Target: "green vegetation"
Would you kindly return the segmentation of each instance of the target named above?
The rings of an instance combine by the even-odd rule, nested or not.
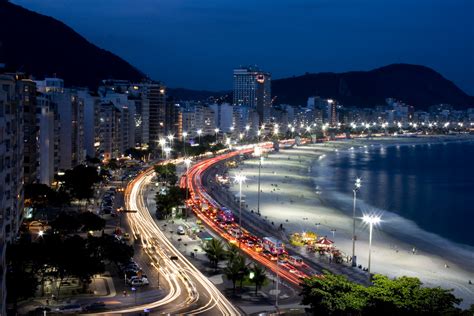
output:
[[[266,269],[261,266],[257,264],[253,264],[252,268],[250,268],[249,280],[254,284],[255,284],[255,295],[257,295],[259,287],[260,288],[265,283],[267,278],[266,275]]]
[[[227,278],[227,279],[231,281],[233,285],[233,293],[235,294],[236,287],[236,283],[239,281],[242,283],[246,273],[247,273],[248,269],[245,262],[245,258],[240,254],[236,255],[233,259],[229,261],[225,269],[224,268],[224,273]]]
[[[97,168],[83,165],[79,165],[71,169],[65,171],[64,175],[56,177],[62,184],[65,191],[72,197],[79,200],[84,199],[91,199],[94,195],[94,185],[100,182],[102,179],[98,173]]]
[[[167,183],[167,185],[173,186],[177,183],[178,179],[176,169],[176,165],[171,163],[167,163],[169,164],[158,164],[154,166],[154,168],[158,181]]]
[[[36,184],[25,184],[24,190],[25,206],[31,207],[35,209],[39,208],[54,207],[61,207],[70,204],[71,197],[68,192],[61,188],[57,191],[48,186],[44,184],[34,183]]]
[[[93,276],[104,271],[105,261],[113,263],[126,262],[133,256],[133,247],[120,242],[112,236],[106,235],[99,237],[92,237],[82,238],[77,235],[66,235],[55,234],[51,232],[39,237],[32,241],[30,235],[26,234],[7,248],[7,261],[8,269],[7,278],[8,300],[15,304],[19,300],[33,297],[40,285],[40,291],[39,295],[44,296],[46,283],[54,285],[55,295],[59,298],[61,287],[68,279],[78,279],[82,287],[82,292],[86,292]]]
[[[302,304],[309,305],[314,315],[382,315],[386,316],[399,315],[470,315],[468,311],[462,311],[455,306],[462,301],[453,295],[451,290],[423,287],[419,279],[410,277],[402,277],[393,279],[380,275],[375,275],[372,280],[373,284],[367,287],[350,281],[345,276],[332,274],[326,270],[323,275],[302,279]]]
[[[168,188],[167,187],[167,192],[163,195],[161,192],[157,192],[155,197],[156,205],[156,214],[159,219],[167,219],[172,216],[173,208],[177,208],[179,206],[184,204],[186,195],[186,189],[178,186],[173,186]]]
[[[146,158],[150,155],[151,151],[148,149],[130,148],[125,151],[125,155],[128,156],[129,156],[133,159],[138,160],[146,160]]]
[[[227,253],[222,242],[214,238],[206,242],[203,248],[210,262],[215,269],[217,269],[219,261],[220,261],[226,258],[227,254]]]
[[[61,234],[76,233],[81,227],[81,231],[85,232],[88,231],[95,231],[104,229],[106,223],[104,219],[97,215],[91,212],[87,211],[86,212],[80,213],[71,212],[69,213],[64,212],[60,212],[56,218],[50,222],[53,231]]]

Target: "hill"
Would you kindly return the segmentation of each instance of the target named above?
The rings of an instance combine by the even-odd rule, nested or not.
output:
[[[305,105],[309,96],[320,96],[324,98],[334,98],[344,105],[363,106],[372,106],[385,103],[385,98],[392,97],[403,101],[420,109],[425,109],[431,105],[443,103],[448,103],[462,108],[469,105],[474,105],[473,98],[465,93],[454,84],[432,69],[423,66],[406,64],[394,64],[368,71],[359,71],[340,73],[325,73],[307,74],[295,77],[272,80],[272,94],[277,97],[276,102],[282,104]]]
[[[145,77],[143,73],[119,57],[92,44],[72,29],[63,23],[53,18],[33,12],[4,0],[0,0],[0,63],[5,63],[8,70],[25,72],[39,78],[56,75],[58,77],[63,78],[68,86],[87,86],[94,89],[101,80],[110,78],[119,79],[141,80]]]

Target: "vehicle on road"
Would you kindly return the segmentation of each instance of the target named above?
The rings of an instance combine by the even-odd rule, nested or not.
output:
[[[178,226],[177,230],[177,234],[180,235],[185,235],[185,231],[183,227],[184,226]]]
[[[148,279],[146,278],[134,278],[136,279],[132,279],[132,281],[130,283],[131,286],[139,286],[148,285],[149,283]]]

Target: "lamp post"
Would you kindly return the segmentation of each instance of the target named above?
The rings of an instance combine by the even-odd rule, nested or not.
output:
[[[355,246],[356,238],[355,229],[356,223],[355,225],[356,217],[356,203],[357,191],[360,189],[361,185],[361,179],[357,178],[354,185],[353,192],[353,232],[352,239],[353,243],[352,248],[352,265],[354,268],[357,264],[357,262],[355,252]]]
[[[187,132],[183,132],[182,134],[183,144],[183,155],[186,156],[186,138],[188,135],[188,133]]]
[[[132,292],[134,292],[135,304],[136,306],[137,302],[137,289],[134,287],[131,288]]]
[[[381,217],[376,215],[364,215],[362,219],[365,223],[369,224],[369,247],[368,266],[368,270],[369,276],[370,278],[371,268],[371,253],[372,241],[372,237],[373,225],[377,225],[381,221]]]
[[[248,125],[245,126],[246,134],[247,139],[248,137],[248,133],[250,129],[250,126]]]
[[[277,314],[279,314],[279,308],[278,310],[279,301],[278,303],[279,289],[279,260],[277,256],[276,267],[276,282],[275,299],[275,306]]]
[[[202,132],[202,129],[198,129],[197,131],[198,137],[198,143],[200,146],[200,140]]]
[[[174,137],[175,136],[171,134],[170,133],[167,137],[169,141],[170,145],[171,147],[173,142]]]
[[[258,155],[259,161],[258,178],[258,182],[257,191],[258,189],[257,196],[257,214],[260,214],[260,204],[261,178],[261,169],[263,158],[262,154],[262,150],[260,147],[256,147],[255,153],[257,157]]]
[[[165,146],[164,151],[166,155],[165,158],[168,159],[169,159],[170,151],[171,153],[171,149],[170,147],[166,147]]]
[[[163,260],[163,259],[161,256],[158,261],[158,267],[157,272],[158,270],[157,286],[159,290],[160,287],[160,272],[159,270],[161,266],[161,264]]]
[[[219,128],[215,128],[214,131],[215,131],[216,143],[217,145],[218,139]]]
[[[241,213],[242,209],[242,184],[245,183],[246,179],[247,179],[246,176],[241,173],[240,173],[235,176],[235,182],[238,183],[239,183],[239,221],[240,237],[242,237],[242,217]],[[240,247],[240,239],[242,238],[239,238],[239,249]]]
[[[187,209],[188,191],[188,176],[189,168],[191,163],[191,159],[187,158],[184,161],[184,162],[186,166],[185,186],[186,193],[185,202],[185,208],[186,216],[185,216],[187,219]]]
[[[162,138],[160,138],[159,141],[159,143],[161,147],[162,155],[162,159],[164,155],[164,148],[166,144],[166,139]]]

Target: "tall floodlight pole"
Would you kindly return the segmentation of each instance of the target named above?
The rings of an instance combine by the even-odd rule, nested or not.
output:
[[[215,128],[214,131],[215,131],[216,143],[217,145],[218,139],[219,128]]]
[[[159,143],[161,147],[162,159],[164,155],[164,149],[166,145],[166,139],[164,138],[160,138],[159,141]]]
[[[186,138],[188,134],[187,132],[183,132],[182,134],[183,144],[183,155],[186,156]]]
[[[202,131],[202,129],[198,129],[197,131],[198,137],[199,141],[198,139],[198,143],[200,146],[200,142]]]
[[[260,214],[260,201],[261,181],[261,168],[263,159],[262,152],[262,148],[258,146],[257,145],[254,152],[257,157],[258,157],[259,161],[258,177],[257,196],[257,214]],[[258,132],[258,136],[260,135]]]
[[[372,241],[372,237],[373,225],[377,225],[381,221],[381,217],[376,215],[364,215],[363,217],[363,221],[368,224],[369,224],[369,249],[368,264],[368,268],[369,278],[371,274],[371,255]]]
[[[277,314],[279,314],[279,309],[278,305],[279,305],[278,299],[279,293],[279,261],[277,258],[276,265],[276,282],[275,299],[275,306]]]
[[[242,184],[245,183],[246,179],[247,179],[246,176],[241,173],[240,173],[235,176],[235,182],[238,183],[239,183],[239,223],[240,237],[242,237],[242,212],[241,214],[242,208]],[[239,238],[239,249],[240,247],[240,242],[241,238]]]
[[[166,160],[167,159],[169,159],[170,151],[171,153],[171,148],[169,147],[165,147],[164,149],[166,157],[165,155]]]
[[[361,185],[361,179],[357,178],[354,185],[353,194],[353,232],[352,239],[353,243],[352,248],[352,265],[354,268],[357,264],[357,262],[355,252],[355,248],[356,236],[355,232],[356,220],[356,205],[357,191],[360,189]]]
[[[191,163],[191,159],[190,158],[186,158],[184,161],[186,168],[185,185],[185,191],[186,189],[185,196],[185,216],[187,219],[187,214],[188,214],[187,210],[188,192],[189,191],[188,184],[188,178],[189,168]]]

